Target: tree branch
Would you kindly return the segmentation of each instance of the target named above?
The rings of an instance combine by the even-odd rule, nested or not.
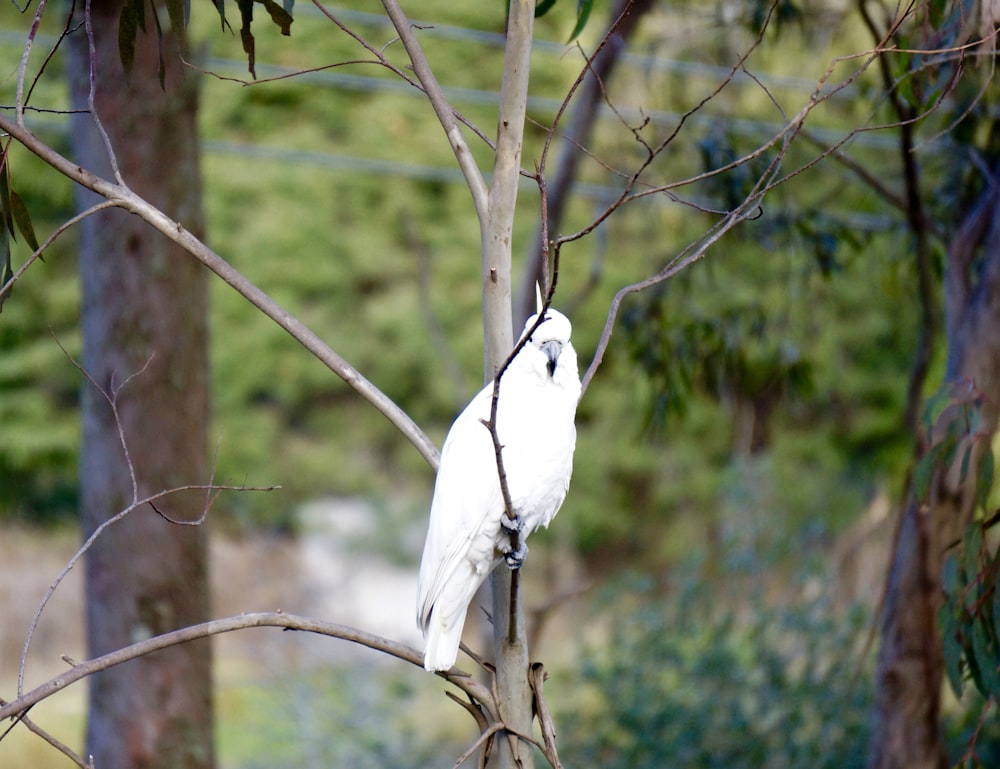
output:
[[[138,216],[188,252],[232,287],[294,338],[385,416],[414,446],[435,470],[439,460],[439,452],[431,440],[401,408],[306,326],[185,228],[124,185],[109,181],[90,172],[59,154],[29,131],[0,115],[0,130],[8,133],[28,150],[66,177],[102,196],[115,205]]]
[[[162,649],[199,639],[247,628],[271,627],[308,632],[338,638],[385,653],[418,667],[423,668],[423,655],[407,645],[380,636],[343,625],[275,611],[250,613],[214,620],[152,637],[85,662],[76,663],[67,671],[50,679],[39,686],[0,706],[0,720],[19,717],[38,703],[88,676]],[[487,687],[457,668],[438,674],[478,701],[488,706],[493,700],[492,694]]]
[[[444,130],[470,190],[478,217],[482,221],[486,218],[489,202],[489,190],[461,132],[453,109],[447,100],[426,58],[409,21],[396,0],[383,0],[383,5],[398,34],[409,57],[415,73],[429,100]]]

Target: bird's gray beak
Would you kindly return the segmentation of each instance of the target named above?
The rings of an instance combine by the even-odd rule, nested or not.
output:
[[[550,377],[554,375],[558,360],[562,350],[562,344],[556,340],[551,340],[542,344],[540,348],[548,358],[547,366]]]

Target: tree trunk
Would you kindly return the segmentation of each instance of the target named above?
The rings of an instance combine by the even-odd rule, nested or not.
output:
[[[129,456],[124,454],[113,413],[105,397],[91,384],[84,384],[81,477],[82,524],[85,537],[136,499],[166,489],[209,480],[206,443],[208,415],[207,275],[195,261],[137,218],[117,209],[86,218],[80,227],[83,366],[106,393],[120,392],[116,403]],[[203,229],[195,120],[197,97],[193,78],[184,78],[176,53],[178,30],[163,33],[164,89],[157,69],[160,52],[147,6],[146,35],[139,33],[133,70],[127,78],[119,60],[118,29],[122,0],[91,0],[94,60],[82,25],[69,39],[68,62],[72,107],[87,110],[91,65],[97,70],[94,107],[113,145],[123,179],[137,192],[198,234]],[[172,524],[146,504],[106,530],[87,556],[86,605],[88,655],[93,657],[146,637],[206,620],[209,616],[206,528]],[[98,674],[90,682],[86,750],[100,769],[155,767],[203,769],[214,765],[210,645],[208,640],[171,648]],[[74,158],[84,167],[112,178],[110,161],[91,115],[77,114],[72,125]],[[188,521],[200,518],[206,495],[191,493],[172,495],[156,506],[166,517]],[[98,201],[91,193],[80,191],[77,200],[81,209]],[[167,29],[165,9],[157,8],[162,26]]]
[[[962,223],[949,248],[945,285],[948,346],[948,362],[944,387],[950,389],[949,403],[937,420],[931,434],[917,452],[921,458],[949,434],[961,436],[954,456],[933,469],[928,493],[911,489],[896,539],[881,626],[882,641],[877,666],[877,696],[874,733],[869,766],[873,769],[936,769],[947,766],[939,721],[943,668],[942,645],[936,618],[943,599],[941,583],[942,568],[947,548],[960,537],[974,514],[979,457],[988,450],[997,426],[997,405],[1000,401],[1000,205],[995,180]]]

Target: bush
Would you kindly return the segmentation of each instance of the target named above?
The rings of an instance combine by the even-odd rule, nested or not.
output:
[[[860,650],[869,628],[860,609],[835,616],[827,605],[809,604],[718,611],[707,589],[686,584],[677,596],[658,600],[647,593],[639,605],[616,616],[609,645],[585,655],[584,682],[592,709],[561,718],[560,747],[567,765],[640,768],[671,766],[696,767],[839,769],[864,766],[870,732],[871,678],[860,666]]]

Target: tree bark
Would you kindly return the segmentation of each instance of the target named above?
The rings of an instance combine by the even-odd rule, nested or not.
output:
[[[511,262],[513,226],[520,173],[527,100],[535,3],[531,0],[511,0],[508,13],[507,40],[501,89],[493,180],[486,219],[481,221],[484,348],[484,378],[488,381],[494,378],[514,346],[511,294]],[[518,585],[512,585],[512,572],[502,565],[493,571],[490,580],[492,598],[497,699],[501,717],[507,725],[520,734],[531,734],[533,721],[532,695],[528,674],[529,662],[523,606],[517,599]],[[533,746],[509,734],[498,741],[498,765],[504,769],[534,769]]]
[[[85,537],[140,496],[186,484],[207,482],[208,365],[207,274],[192,258],[137,218],[117,209],[86,218],[80,226],[79,261],[82,284],[83,365],[104,392],[117,396],[118,422],[104,394],[88,383],[82,394],[83,430],[80,474],[82,525]],[[68,69],[72,106],[87,111],[94,67],[93,105],[115,150],[122,177],[130,187],[197,234],[203,230],[196,129],[197,96],[193,78],[184,78],[175,49],[184,30],[163,31],[164,88],[158,73],[161,47],[147,6],[146,33],[139,32],[133,71],[126,77],[119,59],[118,26],[122,0],[91,0],[94,57],[83,25],[68,40]],[[205,621],[209,614],[206,531],[203,526],[173,524],[147,506],[107,529],[87,555],[86,606],[88,655],[93,658],[146,637]],[[86,752],[100,769],[138,769],[142,767],[205,769],[214,765],[210,643],[206,639],[149,655],[93,677],[89,692]],[[113,170],[97,126],[90,114],[74,115],[71,143],[78,163],[112,179]],[[171,495],[159,510],[174,520],[195,521],[203,514],[204,494]],[[78,205],[83,208],[98,201],[94,194],[79,190]],[[166,11],[156,8],[166,30]],[[119,435],[119,423],[128,452],[126,457]]]
[[[918,447],[918,460],[950,433],[961,436],[954,458],[934,468],[926,499],[912,488],[898,529],[881,623],[881,644],[877,667],[875,726],[869,765],[873,769],[937,769],[948,766],[939,722],[943,667],[942,644],[936,618],[943,600],[941,577],[947,548],[960,538],[975,511],[976,481],[980,457],[989,448],[997,427],[997,405],[1000,401],[1000,204],[995,179],[958,229],[950,244],[945,279],[948,357],[944,387],[950,389],[950,402],[937,419],[930,436]]]

